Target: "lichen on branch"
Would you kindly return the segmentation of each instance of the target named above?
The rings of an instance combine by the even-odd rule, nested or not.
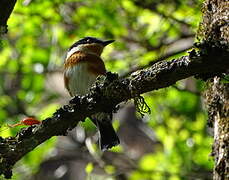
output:
[[[41,124],[22,129],[15,137],[9,137],[5,139],[0,138],[0,158],[1,162],[0,167],[0,174],[4,174],[6,178],[10,178],[12,174],[12,169],[15,163],[19,160],[26,154],[45,141],[53,136],[66,135],[68,131],[76,126],[79,121],[84,121],[84,119],[98,112],[111,112],[115,110],[117,105],[122,102],[130,99],[135,98],[144,93],[173,85],[175,83],[179,80],[195,75],[202,76],[212,74],[225,72],[229,67],[229,63],[227,59],[229,52],[217,49],[217,50],[210,49],[207,53],[193,50],[190,54],[171,61],[161,61],[148,68],[133,73],[129,76],[125,78],[119,78],[117,74],[109,73],[106,74],[105,79],[97,81],[90,91],[90,93],[84,96],[77,96],[70,100],[69,104],[62,107],[55,112],[52,117],[43,120]]]

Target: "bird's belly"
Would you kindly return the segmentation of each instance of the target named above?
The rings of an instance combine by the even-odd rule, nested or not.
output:
[[[88,93],[90,88],[95,81],[97,76],[93,74],[88,71],[88,67],[87,63],[78,63],[78,64],[68,69],[66,73],[67,77],[69,77],[69,90],[72,96],[73,95],[83,95]]]

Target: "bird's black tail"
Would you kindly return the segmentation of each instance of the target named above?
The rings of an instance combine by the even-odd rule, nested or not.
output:
[[[121,142],[120,141],[110,121],[101,121],[97,120],[97,124],[100,134],[100,147],[102,151],[104,151],[117,145]]]

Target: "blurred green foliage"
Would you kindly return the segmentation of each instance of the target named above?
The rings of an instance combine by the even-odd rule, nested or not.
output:
[[[44,0],[19,0],[8,22],[9,28],[8,34],[1,39],[2,47],[0,54],[0,72],[1,76],[0,83],[0,117],[1,129],[0,136],[15,135],[19,128],[4,130],[7,123],[14,124],[26,116],[35,116],[40,120],[52,115],[55,110],[70,98],[63,87],[61,76],[63,61],[67,48],[75,41],[85,36],[93,36],[105,39],[116,39],[112,46],[107,47],[103,55],[108,70],[117,72],[121,75],[170,53],[169,59],[181,56],[183,52],[177,54],[173,52],[190,46],[190,37],[192,45],[194,36],[201,18],[201,0],[175,0],[171,1],[165,0],[158,1],[122,0],[54,0],[50,1]],[[146,123],[155,133],[163,148],[154,153],[146,154],[138,160],[136,169],[128,173],[128,179],[132,180],[155,179],[169,179],[174,180],[195,177],[196,173],[207,172],[211,171],[214,162],[209,158],[212,140],[207,131],[207,119],[202,100],[198,93],[202,91],[204,87],[202,82],[191,79],[191,83],[186,81],[178,82],[175,86],[146,94],[145,98],[152,112],[148,117]],[[42,160],[55,145],[56,139],[52,138],[24,157],[15,167],[14,179],[24,179],[36,171]],[[108,165],[104,167],[106,174],[112,174],[117,170],[114,166]],[[93,170],[93,164],[88,163],[86,171],[89,175]],[[91,122],[84,125],[88,129],[92,128]]]

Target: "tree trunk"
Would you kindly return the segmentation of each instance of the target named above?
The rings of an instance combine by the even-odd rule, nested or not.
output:
[[[215,76],[212,80],[208,89],[206,93],[206,100],[208,108],[209,118],[210,124],[212,124],[214,128],[214,142],[213,147],[212,154],[215,160],[215,163],[213,173],[213,180],[229,180],[229,83],[222,83],[222,78]],[[208,42],[213,47],[217,47],[225,51],[229,51],[229,0],[206,0],[203,5],[203,20],[200,26],[199,33],[199,38],[203,40]],[[218,75],[222,77],[224,75]],[[227,74],[229,71],[227,69]]]
[[[214,142],[213,146],[212,155],[213,155],[215,160],[215,164],[213,172],[213,179],[218,180],[228,180],[229,178],[229,84],[222,84],[219,77],[215,77],[208,90],[206,98],[208,103],[208,107],[209,117],[212,125],[213,122],[214,130]]]

